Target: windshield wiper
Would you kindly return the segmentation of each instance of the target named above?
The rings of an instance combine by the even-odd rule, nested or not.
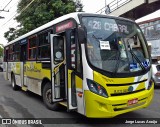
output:
[[[115,75],[117,73],[120,61],[120,54],[122,53],[118,52],[119,53],[116,59],[117,62],[115,63],[117,63],[115,69]]]
[[[92,36],[97,42],[101,42],[98,40],[103,38],[97,38],[93,33]]]
[[[130,52],[131,54],[136,60],[140,65],[143,70],[146,70],[144,66],[141,62],[140,60],[131,49],[131,46],[130,48]]]

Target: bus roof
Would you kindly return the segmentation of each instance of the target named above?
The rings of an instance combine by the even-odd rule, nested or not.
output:
[[[78,15],[77,17],[78,12],[76,13],[71,13],[60,17],[55,19],[55,20],[49,22],[31,31],[21,36],[10,42],[6,45],[4,46],[7,46],[22,39],[32,35],[42,30],[52,26],[55,24],[70,18],[74,18],[77,22],[79,25]]]
[[[78,24],[80,24],[78,17],[78,14],[81,14],[93,16],[93,15],[96,16],[96,15],[99,16],[101,15],[102,16],[115,18],[125,20],[134,22],[132,20],[128,19],[122,17],[110,16],[103,14],[91,13],[79,12],[75,12],[73,13],[67,14],[58,18],[56,18],[56,19],[45,24],[25,34],[19,37],[14,40],[13,40],[4,46],[7,46],[14,43],[15,42],[19,41],[38,32],[43,31],[41,30],[46,29],[52,26],[53,26],[53,25],[68,19],[73,18],[77,21]]]

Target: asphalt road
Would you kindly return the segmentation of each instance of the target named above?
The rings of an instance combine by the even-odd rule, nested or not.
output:
[[[61,106],[59,111],[51,111],[47,109],[44,105],[41,97],[30,92],[25,92],[21,90],[17,91],[13,91],[10,82],[4,80],[2,73],[1,71],[0,73],[0,118],[19,118],[17,119],[24,118],[32,118],[30,119],[37,118],[52,118],[50,119],[43,119],[42,121],[55,122],[55,124],[45,124],[42,122],[42,125],[22,125],[25,127],[42,127],[40,126],[51,127],[49,126],[56,127],[82,127],[80,126],[87,127],[92,127],[96,126],[103,127],[107,126],[112,127],[134,127],[132,126],[139,127],[152,127],[150,126],[159,127],[160,125],[160,124],[118,124],[118,120],[130,120],[130,118],[134,118],[132,119],[136,121],[138,117],[143,119],[138,119],[140,121],[144,120],[143,117],[146,120],[150,118],[155,118],[153,119],[159,118],[159,123],[160,121],[160,88],[156,88],[155,91],[154,98],[151,105],[148,108],[142,109],[128,113],[124,114],[108,120],[109,119],[87,119],[83,116],[75,112],[67,112],[65,107]],[[6,127],[19,127],[23,126],[19,124],[17,125],[9,125]],[[0,125],[0,127],[5,127],[5,125]],[[110,121],[110,123],[107,122]],[[99,123],[104,123],[102,124]]]

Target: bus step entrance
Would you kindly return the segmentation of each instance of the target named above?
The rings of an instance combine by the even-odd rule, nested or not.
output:
[[[20,88],[24,91],[27,91],[28,90],[26,86],[22,86],[22,88]]]

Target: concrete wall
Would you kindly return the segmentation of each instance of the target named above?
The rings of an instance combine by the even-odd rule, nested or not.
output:
[[[157,1],[159,0],[148,0],[148,3],[152,3]]]
[[[138,6],[142,5],[142,4],[146,3],[146,0],[133,0],[129,2],[116,10],[110,13],[109,15],[112,15],[119,16],[137,7]],[[154,0],[149,0],[152,1],[156,1]]]

